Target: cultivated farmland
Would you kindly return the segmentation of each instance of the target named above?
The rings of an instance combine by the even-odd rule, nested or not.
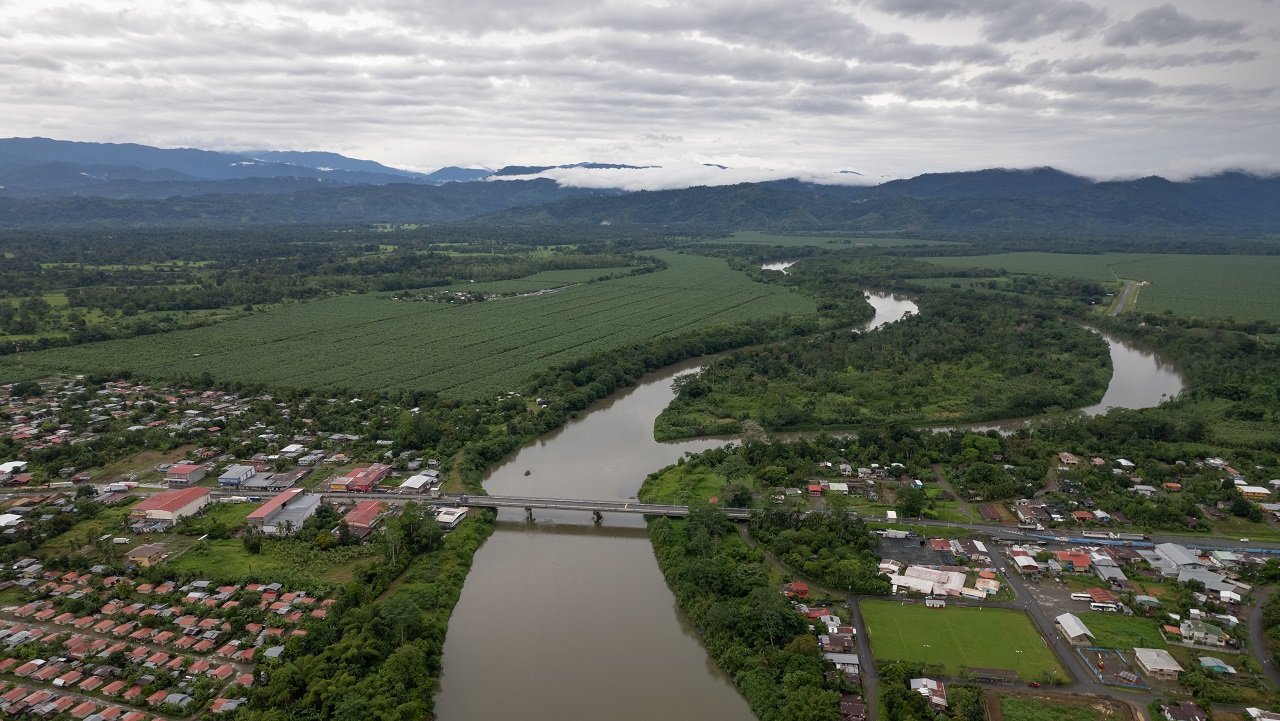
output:
[[[949,606],[942,609],[930,609],[921,603],[907,604],[885,601],[863,601],[861,606],[874,656],[879,660],[902,660],[944,665],[948,674],[960,675],[964,668],[977,667],[1016,670],[1023,679],[1041,680],[1046,673],[1069,679],[1025,613],[1009,609]]]
[[[772,234],[758,231],[738,231],[728,238],[717,238],[706,241],[710,243],[773,247],[777,246],[790,247],[818,247],[836,249],[855,247],[891,247],[937,245],[957,245],[951,242],[909,239],[881,236],[825,235],[819,236],[787,235]]]
[[[517,387],[539,370],[599,351],[699,327],[781,315],[814,312],[814,303],[785,288],[754,282],[719,259],[655,252],[671,265],[664,271],[566,287],[554,293],[459,305],[391,300],[381,295],[350,296],[283,307],[205,328],[23,354],[21,361],[10,355],[0,361],[0,380],[52,373],[129,369],[147,376],[208,373],[215,378],[294,387],[372,389],[409,388],[434,390],[457,397],[481,397]]]
[[[1122,280],[1148,281],[1152,284],[1138,288],[1136,311],[1160,313],[1168,310],[1177,315],[1222,318],[1231,317],[1238,321],[1266,320],[1280,323],[1280,256],[1206,255],[1166,255],[1111,253],[1088,255],[1033,252],[988,255],[925,258],[931,263],[956,268],[997,268],[1016,273],[1079,277],[1105,283],[1117,283]]]

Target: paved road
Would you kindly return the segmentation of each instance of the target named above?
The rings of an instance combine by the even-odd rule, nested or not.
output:
[[[1280,685],[1280,672],[1268,654],[1262,623],[1262,614],[1261,610],[1273,591],[1269,588],[1261,588],[1256,594],[1257,603],[1251,611],[1248,622],[1249,642],[1251,652],[1267,677],[1273,682]]]
[[[1120,296],[1114,309],[1108,314],[1112,316],[1116,316],[1123,312],[1133,289],[1138,285],[1135,281],[1127,283]]]

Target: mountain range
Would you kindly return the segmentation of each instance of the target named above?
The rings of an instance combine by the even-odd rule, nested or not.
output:
[[[88,143],[36,138],[0,138],[0,196],[17,197],[87,196],[123,199],[139,199],[212,194],[250,194],[285,193],[314,188],[405,183],[428,185],[481,180],[493,173],[485,169],[446,167],[431,173],[418,173],[328,152],[265,151],[245,153],[231,153],[187,148],[165,149],[135,144]]]
[[[140,145],[81,143],[34,138],[0,139],[0,227],[230,226],[305,223],[404,223],[472,220],[510,225],[550,224],[632,225],[723,230],[911,230],[948,233],[1120,234],[1185,232],[1280,233],[1280,178],[1229,172],[1177,182],[1158,177],[1099,182],[1051,168],[1001,169],[929,174],[872,185],[823,185],[794,179],[674,190],[630,192],[570,187],[538,175],[554,168],[639,170],[643,167],[589,162],[552,166],[508,166],[497,171],[451,167],[424,174],[326,152],[265,151],[239,154],[193,149],[163,149]]]

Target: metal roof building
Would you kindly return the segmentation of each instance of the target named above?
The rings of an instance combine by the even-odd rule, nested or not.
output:
[[[1093,639],[1094,635],[1075,614],[1065,613],[1058,616],[1055,620],[1067,638],[1073,642],[1083,642],[1086,637]]]
[[[1139,666],[1147,673],[1155,678],[1169,680],[1176,679],[1177,675],[1184,670],[1168,652],[1160,649],[1142,648],[1135,648],[1134,652]]]
[[[211,501],[210,489],[201,487],[190,487],[162,492],[136,503],[130,510],[130,516],[134,518],[140,517],[152,520],[175,522],[186,516],[195,514]]]
[[[1206,564],[1187,548],[1179,544],[1171,543],[1161,543],[1154,546],[1157,553],[1179,568],[1190,567],[1202,567]]]
[[[344,519],[353,530],[360,529],[372,529],[377,521],[389,506],[386,502],[375,500],[366,500],[358,504],[347,513]]]
[[[302,489],[290,489],[273,498],[251,513],[246,518],[247,523],[257,527],[265,533],[276,535],[284,533],[286,520],[291,531],[299,530],[305,521],[313,515],[319,507],[323,499],[319,494],[305,494]]]

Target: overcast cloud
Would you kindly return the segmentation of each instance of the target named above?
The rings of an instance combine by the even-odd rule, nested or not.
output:
[[[109,0],[0,0],[0,134],[235,150],[264,149],[331,150],[407,168],[559,164],[587,161],[664,166],[616,181],[613,173],[558,172],[564,182],[654,187],[798,176],[833,182],[862,182],[938,171],[1051,165],[1096,177],[1190,174],[1227,167],[1280,170],[1280,75],[1280,4],[1272,0],[1175,1],[1121,0],[729,0],[651,2],[560,0],[171,0],[165,3]]]

